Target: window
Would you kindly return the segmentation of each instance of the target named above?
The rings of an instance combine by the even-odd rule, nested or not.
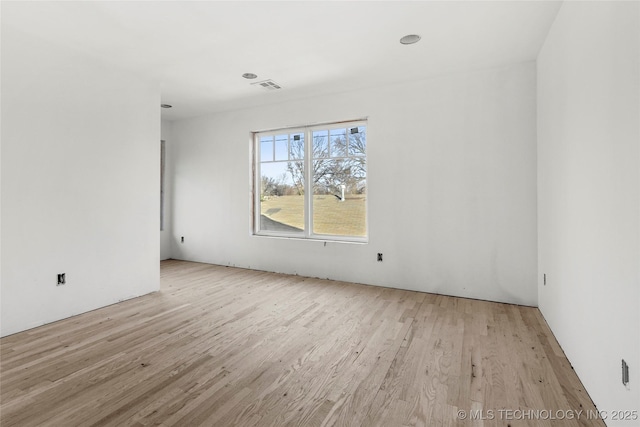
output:
[[[366,122],[360,121],[254,133],[255,207],[255,233],[261,235],[307,238],[327,240],[366,241],[367,236],[366,187]]]
[[[160,156],[160,231],[164,231],[164,200],[165,188],[164,184],[165,180],[165,165],[166,161],[165,154],[165,141],[161,139]]]

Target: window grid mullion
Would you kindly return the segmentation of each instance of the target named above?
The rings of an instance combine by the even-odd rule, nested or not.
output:
[[[276,161],[276,146],[277,142],[276,135],[272,136],[272,157],[273,161]]]
[[[313,233],[313,205],[312,200],[313,187],[312,182],[313,176],[312,167],[313,163],[312,146],[313,148],[312,131],[306,127],[305,132],[305,156],[304,160],[305,166],[305,196],[304,200],[305,206],[305,236],[310,237]]]
[[[345,130],[345,153],[347,157],[351,157],[350,152],[350,130],[351,129],[347,128]]]

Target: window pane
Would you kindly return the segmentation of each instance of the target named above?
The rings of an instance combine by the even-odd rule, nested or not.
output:
[[[367,235],[366,224],[366,166],[364,158],[347,158],[345,159],[322,159],[314,161],[313,212],[313,233],[320,234],[344,236],[358,236],[363,237]]]
[[[300,161],[265,163],[261,164],[260,224],[260,230],[290,232],[300,232],[304,230],[304,162]]]
[[[366,129],[363,125],[359,127],[351,129],[348,135],[349,142],[348,149],[348,154],[351,156],[366,156]]]
[[[273,161],[273,135],[268,137],[260,137],[260,161]]]
[[[275,135],[275,161],[282,160],[288,160],[288,135]]]
[[[165,152],[166,154],[165,145],[165,141],[161,139],[161,146],[160,169],[160,230],[163,231],[164,229],[164,200],[165,188],[164,184],[165,178],[165,168],[166,160]]]
[[[330,131],[330,142],[331,144],[330,149],[330,153],[331,157],[345,157],[347,154],[346,143],[347,145],[346,136],[346,129],[335,129]]]
[[[313,131],[313,157],[315,158],[328,157],[329,153],[328,148],[328,131],[324,130],[320,131]]]
[[[297,159],[304,159],[304,152],[305,148],[304,139],[304,133],[291,134],[290,147],[290,159],[294,160]]]

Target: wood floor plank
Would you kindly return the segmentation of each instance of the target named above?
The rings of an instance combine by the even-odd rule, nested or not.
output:
[[[591,401],[537,308],[511,305],[197,263],[170,260],[161,263],[161,291],[0,339],[0,423],[3,427],[24,426],[381,426],[555,426],[550,420],[506,419],[504,411],[529,410],[595,410]],[[564,426],[603,426],[602,420],[565,420]]]

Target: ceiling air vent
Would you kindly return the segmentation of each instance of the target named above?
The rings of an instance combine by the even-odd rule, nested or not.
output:
[[[281,89],[281,86],[272,80],[270,78],[269,80],[259,81],[261,82],[252,83],[252,85],[259,87],[269,91]]]

